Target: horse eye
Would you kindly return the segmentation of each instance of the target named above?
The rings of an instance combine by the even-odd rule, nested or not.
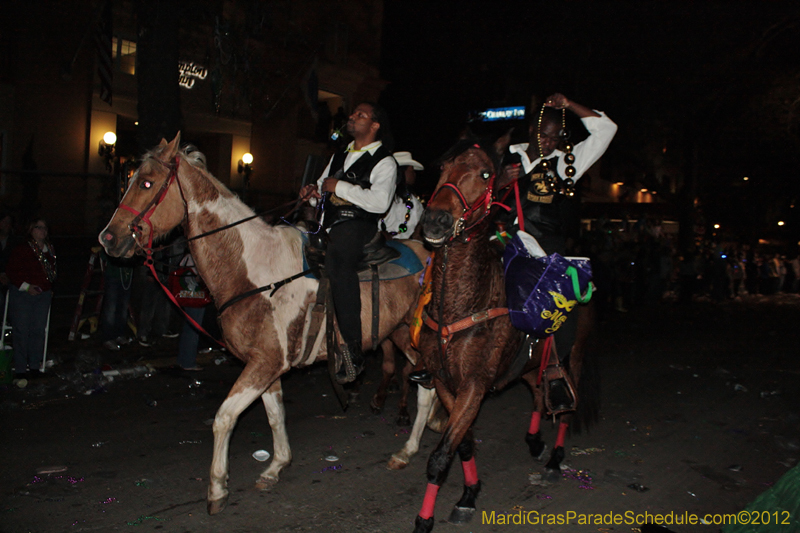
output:
[[[140,188],[143,189],[149,189],[151,188],[153,184],[151,181],[147,180],[142,180],[140,184]]]
[[[487,180],[491,177],[491,173],[488,171],[484,171],[481,173],[481,177],[485,180]]]

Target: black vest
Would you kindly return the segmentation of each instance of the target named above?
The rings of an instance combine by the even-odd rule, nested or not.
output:
[[[370,178],[372,170],[377,164],[392,153],[382,144],[373,154],[366,152],[351,165],[345,173],[343,167],[347,153],[347,149],[336,152],[333,157],[330,168],[329,176],[358,186],[368,190],[371,186]],[[382,214],[371,213],[331,193],[325,207],[325,227],[329,227],[339,222],[356,218],[377,221]]]
[[[559,181],[563,180],[557,173],[559,157],[552,157],[547,159],[550,163],[550,169],[544,170],[540,161],[528,174],[519,178],[519,188],[520,200],[524,218],[524,227],[526,232],[538,238],[549,236],[568,237],[573,235],[579,228],[580,222],[578,197],[568,197],[558,192],[551,191],[546,184],[546,172],[552,172]],[[512,154],[506,159],[510,164],[516,156],[518,162],[521,158],[516,154]]]

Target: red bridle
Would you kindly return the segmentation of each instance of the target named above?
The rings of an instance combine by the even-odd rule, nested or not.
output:
[[[490,177],[486,179],[487,183],[487,187],[484,193],[479,196],[472,205],[469,205],[464,195],[455,183],[446,182],[434,192],[428,204],[432,203],[440,192],[445,189],[449,189],[453,191],[461,204],[464,211],[457,221],[452,235],[449,240],[452,241],[462,233],[470,230],[479,224],[489,214],[492,203],[493,189],[495,182],[496,174],[492,173]],[[464,227],[468,218],[483,207],[484,211],[473,223],[466,227]],[[468,242],[470,237],[465,237]]]
[[[152,263],[152,246],[154,230],[150,218],[153,214],[156,208],[162,203],[171,184],[176,181],[178,167],[180,163],[180,158],[176,154],[174,163],[169,164],[156,159],[154,159],[170,170],[168,177],[165,179],[157,193],[143,209],[139,211],[121,202],[119,208],[123,209],[133,214],[134,218],[128,226],[134,241],[141,246],[137,240],[141,233],[142,228],[139,224],[140,220],[148,225],[150,229],[147,246],[143,248],[147,256],[145,263]]]

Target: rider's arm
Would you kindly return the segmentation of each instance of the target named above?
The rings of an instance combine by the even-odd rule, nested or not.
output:
[[[385,157],[375,165],[370,175],[370,188],[366,189],[342,180],[338,181],[335,191],[336,195],[371,213],[385,213],[390,206],[395,193],[397,165],[393,157]]]

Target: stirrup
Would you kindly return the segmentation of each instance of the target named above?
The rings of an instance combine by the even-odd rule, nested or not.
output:
[[[545,406],[549,415],[555,416],[567,412],[571,412],[576,410],[577,402],[577,396],[571,379],[569,375],[560,364],[548,366],[545,370],[543,378]]]
[[[335,375],[335,378],[338,383],[343,385],[354,381],[359,374],[364,370],[364,360],[363,355],[357,358],[345,343],[340,346],[340,352],[341,362],[338,370]]]

